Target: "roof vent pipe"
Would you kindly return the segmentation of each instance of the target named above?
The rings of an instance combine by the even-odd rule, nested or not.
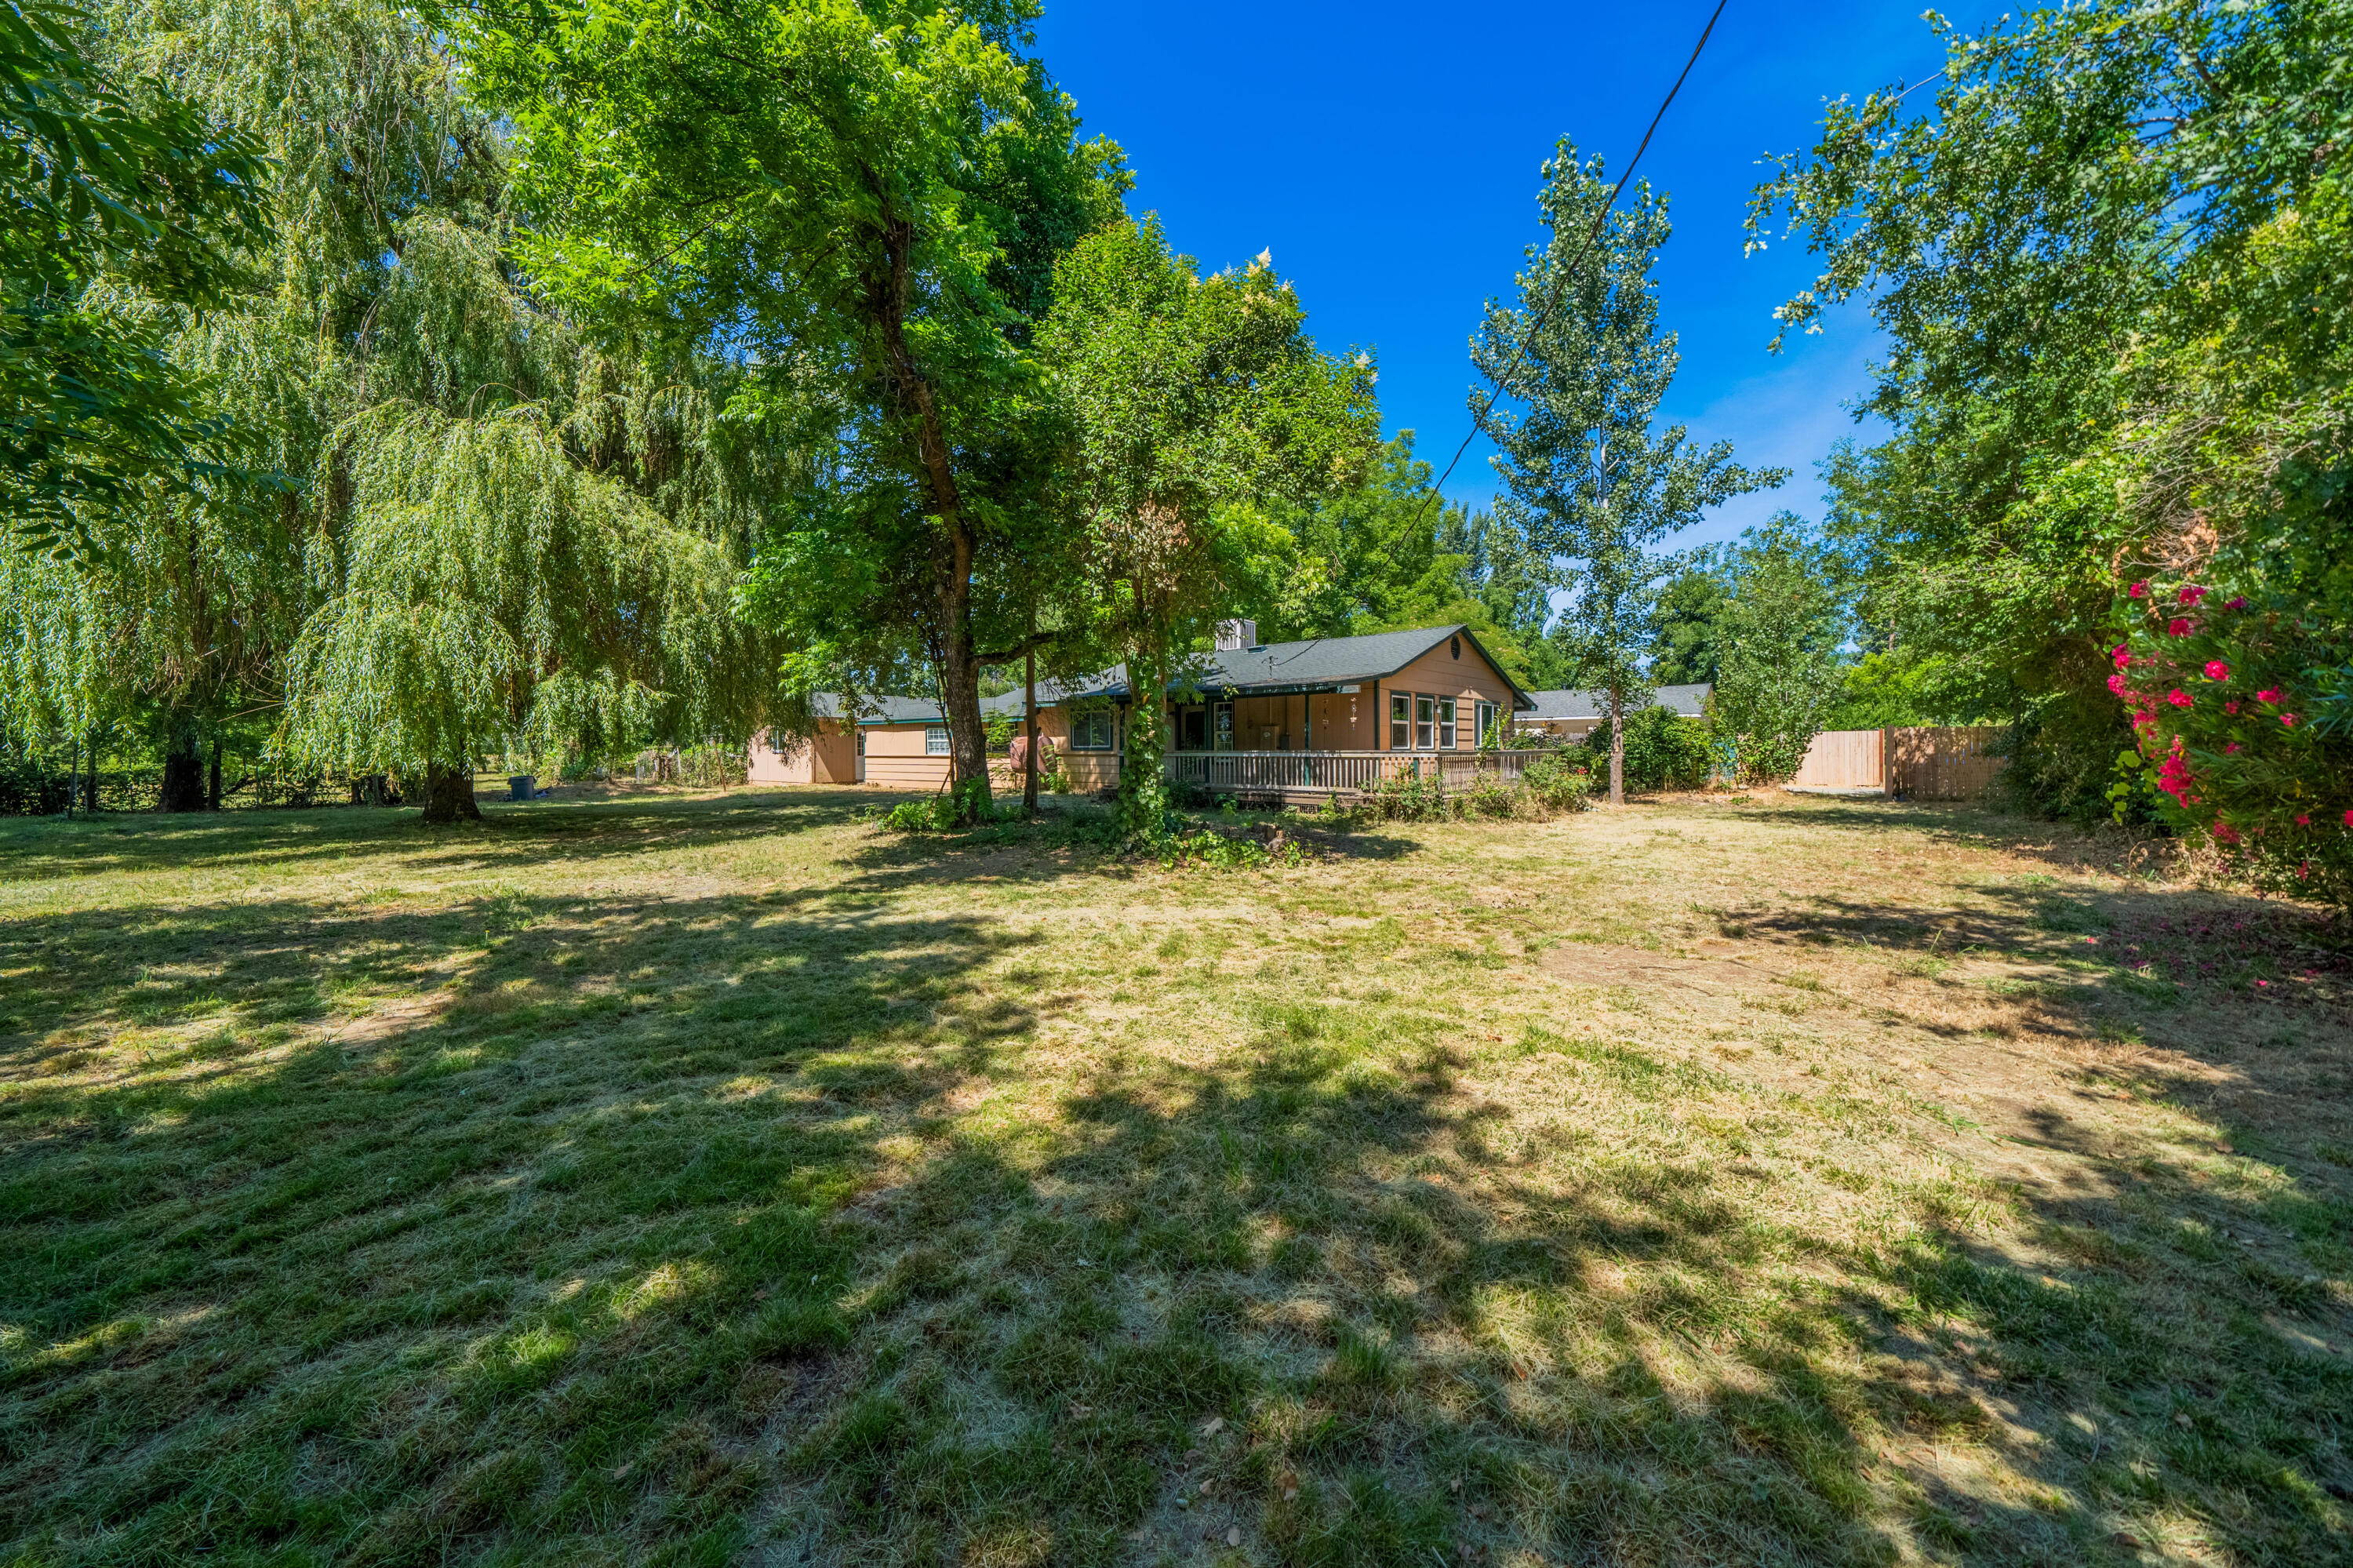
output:
[[[1214,647],[1217,652],[1241,651],[1257,645],[1255,620],[1238,619],[1220,621],[1217,624]]]

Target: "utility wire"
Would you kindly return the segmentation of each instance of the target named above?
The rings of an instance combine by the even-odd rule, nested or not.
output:
[[[1592,249],[1609,214],[1651,141],[1661,122],[1701,55],[1728,1],[1719,0],[1689,58],[1654,114],[1636,151],[1587,235],[1583,245],[1564,268],[1556,271],[1551,293],[1541,311],[1532,314],[1528,330],[1513,346],[1513,362],[1506,371],[1515,369],[1542,323],[1543,317],[1557,306],[1563,284]],[[1442,495],[1442,488],[1478,434],[1486,429],[1486,419],[1501,392],[1499,376],[1473,415],[1472,428],[1430,493],[1433,501]],[[1279,662],[1286,664],[1310,652],[1324,640],[1316,637],[1290,659]],[[1421,516],[1426,519],[1430,503],[1425,502]],[[1276,662],[1270,658],[1270,676]]]
[[[1627,185],[1668,110],[1699,58],[1728,0],[1719,0],[1683,69],[1657,110],[1638,148],[1588,232],[1583,244],[1565,266],[1555,272],[1552,290],[1541,311],[1532,313],[1527,332],[1513,345],[1513,358],[1503,374],[1517,369],[1546,315],[1557,307],[1563,286],[1593,249],[1616,202]],[[1478,434],[1487,429],[1487,418],[1501,393],[1502,376],[1497,376],[1472,416],[1472,427],[1430,492],[1436,498]]]

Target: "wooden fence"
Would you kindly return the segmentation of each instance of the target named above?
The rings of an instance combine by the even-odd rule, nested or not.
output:
[[[1342,751],[1229,751],[1166,753],[1163,763],[1167,779],[1214,793],[1261,794],[1324,794],[1376,789],[1385,779],[1401,777],[1442,780],[1449,789],[1465,788],[1482,772],[1514,781],[1533,758],[1545,754],[1528,749],[1440,753]]]
[[[1894,744],[1890,772],[1894,795],[1925,800],[1971,800],[1984,793],[2008,759],[1998,753],[2008,734],[2001,726],[1922,726],[1895,728],[1889,732]]]
[[[2007,760],[1999,752],[2007,734],[2000,726],[1900,726],[1879,729],[1822,732],[1816,736],[1798,773],[1788,781],[1793,787],[1879,789],[1890,795],[1921,800],[1965,800],[1982,795]]]
[[[1884,729],[1825,731],[1815,736],[1796,775],[1788,781],[1792,786],[1814,788],[1887,789],[1887,733]]]

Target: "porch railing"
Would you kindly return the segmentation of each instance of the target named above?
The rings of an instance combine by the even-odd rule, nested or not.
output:
[[[1212,792],[1346,791],[1372,789],[1391,778],[1442,779],[1448,789],[1468,788],[1475,776],[1486,772],[1514,781],[1538,753],[1528,749],[1444,752],[1305,751],[1253,751],[1169,752],[1164,758],[1166,779]]]

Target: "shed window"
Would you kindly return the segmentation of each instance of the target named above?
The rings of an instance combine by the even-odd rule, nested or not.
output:
[[[925,754],[931,756],[948,756],[951,751],[949,731],[946,726],[927,726],[925,733]]]
[[[1474,704],[1474,716],[1476,727],[1474,745],[1480,747],[1495,747],[1501,746],[1504,738],[1498,728],[1500,707],[1498,704],[1482,701]]]
[[[1234,749],[1234,705],[1229,702],[1215,704],[1212,710],[1212,749],[1223,751]]]
[[[1108,751],[1114,748],[1115,726],[1113,714],[1105,708],[1074,713],[1071,718],[1071,746],[1073,750],[1092,751]]]
[[[1411,697],[1402,694],[1393,694],[1390,699],[1390,733],[1389,745],[1392,749],[1403,750],[1411,748]]]
[[[1440,749],[1454,749],[1457,744],[1456,701],[1449,696],[1435,699],[1437,716],[1437,747]]]
[[[1419,696],[1415,699],[1415,730],[1414,746],[1416,749],[1433,749],[1435,743],[1435,699],[1429,696]]]

